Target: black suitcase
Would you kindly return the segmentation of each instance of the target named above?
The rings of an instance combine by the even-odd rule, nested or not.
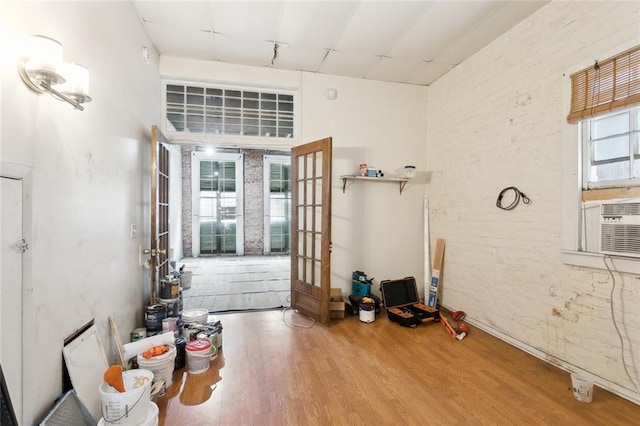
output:
[[[416,327],[418,324],[432,322],[440,322],[440,311],[420,303],[415,278],[413,277],[406,277],[402,279],[392,280],[385,280],[380,282],[383,303],[390,320],[406,327]]]

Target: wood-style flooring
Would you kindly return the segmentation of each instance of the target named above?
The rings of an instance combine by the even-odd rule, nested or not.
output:
[[[334,320],[329,327],[316,324],[308,328],[309,319],[290,310],[227,314],[210,317],[223,321],[223,349],[206,373],[188,374],[185,368],[174,373],[174,382],[157,402],[160,409],[159,424],[168,426],[191,425],[520,425],[640,425],[640,407],[596,386],[592,403],[578,402],[573,396],[569,374],[474,328],[463,341],[452,340],[440,323],[424,324],[412,329],[402,327],[378,314],[374,323],[363,323],[356,317]]]

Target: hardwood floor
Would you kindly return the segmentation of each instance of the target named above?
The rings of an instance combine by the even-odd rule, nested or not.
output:
[[[316,324],[309,328],[292,326],[291,323],[309,324],[310,320],[290,310],[217,315],[223,326],[223,349],[207,372],[194,375],[186,373],[186,368],[174,372],[174,383],[157,402],[160,408],[159,425],[417,425],[436,424],[453,425],[481,424],[590,425],[631,425],[640,423],[640,406],[595,387],[593,403],[582,403],[573,398],[569,374],[529,355],[473,327],[462,342],[450,338],[440,323],[425,324],[413,329],[402,327],[387,320],[386,314],[378,315],[373,323],[362,323],[356,316],[334,321],[329,328]]]

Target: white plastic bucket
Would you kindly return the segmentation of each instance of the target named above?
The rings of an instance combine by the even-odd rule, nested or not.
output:
[[[210,353],[200,354],[188,351],[186,352],[187,364],[188,372],[192,374],[197,374],[205,372],[210,368],[211,358]]]
[[[148,407],[147,416],[145,420],[139,426],[158,426],[159,420],[159,408],[154,402],[150,401]],[[104,418],[101,418],[98,422],[98,426],[108,426],[108,423],[105,422]]]
[[[148,415],[148,411],[150,399],[150,389],[153,378],[153,373],[145,369],[124,370],[122,374],[124,383],[125,392],[119,392],[104,381],[99,388],[101,399],[101,405],[102,417],[106,425],[120,425],[137,426],[143,424]]]
[[[588,403],[592,402],[593,392],[593,382],[587,377],[578,373],[571,373],[572,388],[574,397],[576,399],[579,401]]]
[[[176,349],[174,345],[169,345],[169,351],[161,355],[146,359],[142,355],[138,355],[137,360],[139,367],[149,370],[154,374],[154,381],[158,381],[162,380],[165,382],[165,386],[168,387],[172,384],[173,373],[175,365]]]

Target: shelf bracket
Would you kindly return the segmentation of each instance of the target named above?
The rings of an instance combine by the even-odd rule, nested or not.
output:
[[[400,182],[399,183],[399,194],[402,195],[403,190],[407,182],[408,181],[402,181]]]
[[[343,184],[343,193],[345,193],[346,185],[347,182],[347,178],[342,177],[344,178],[342,178]]]

